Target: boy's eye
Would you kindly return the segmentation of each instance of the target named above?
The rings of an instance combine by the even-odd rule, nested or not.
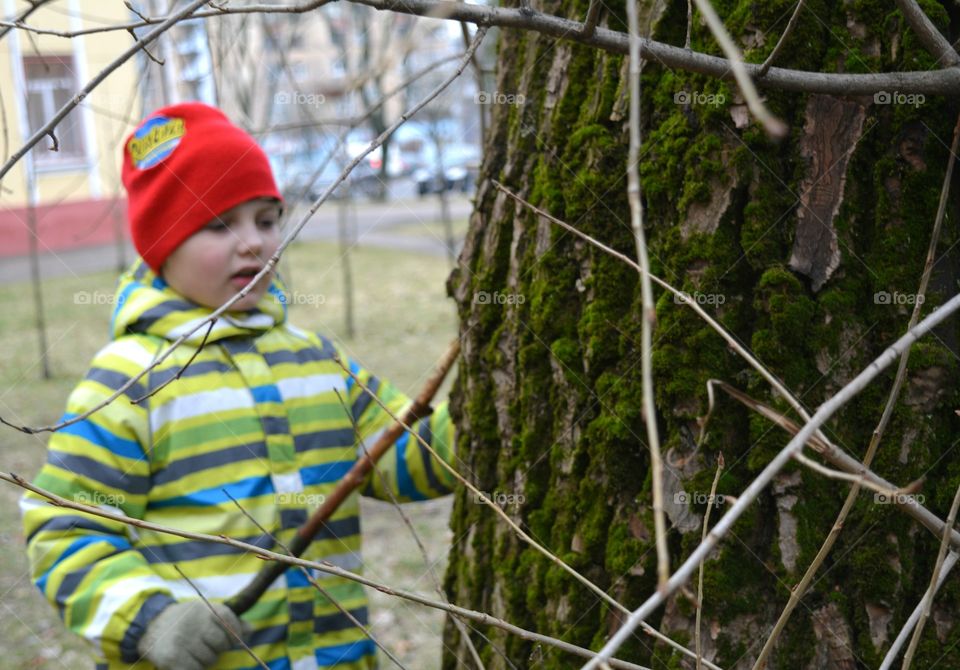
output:
[[[270,229],[277,225],[278,221],[273,218],[265,218],[257,221],[257,225],[262,229]]]
[[[228,230],[229,226],[227,223],[221,220],[217,219],[208,224],[204,229],[216,232],[222,232]]]

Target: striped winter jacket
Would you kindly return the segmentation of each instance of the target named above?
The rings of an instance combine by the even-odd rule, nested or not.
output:
[[[170,381],[198,350],[206,326],[108,407],[51,435],[47,461],[33,483],[66,498],[121,511],[130,516],[190,531],[225,535],[270,548],[275,545],[230,500],[234,497],[270,534],[285,544],[356,460],[360,449],[353,423],[368,448],[391,418],[332,358],[349,361],[330,341],[287,324],[285,296],[275,282],[256,308],[241,318],[219,318],[200,352],[178,380]],[[90,641],[98,651],[97,669],[154,668],[137,657],[136,645],[150,619],[171,602],[198,597],[175,565],[211,600],[224,600],[237,593],[262,566],[264,561],[225,545],[194,541],[131,527],[49,504],[30,492],[21,502],[33,582],[55,607],[68,628]],[[282,575],[244,618],[254,629],[249,646],[273,669],[335,668],[346,670],[375,667],[373,643],[294,568]],[[210,313],[183,299],[139,261],[120,281],[110,343],[96,355],[88,373],[69,397],[66,419],[97,405],[152,361],[167,344]],[[363,494],[389,499],[385,485],[402,501],[420,500],[450,493],[454,480],[418,442],[405,434],[378,466],[384,477],[370,476]],[[358,496],[350,495],[304,556],[356,571],[362,569]],[[358,583],[317,572],[320,585],[363,624],[368,620],[366,596]],[[454,458],[452,429],[445,402],[415,428],[449,463]],[[352,371],[396,413],[408,403],[408,398],[351,361]],[[242,650],[222,653],[215,669],[260,667]],[[156,394],[141,402],[131,402],[156,390]]]

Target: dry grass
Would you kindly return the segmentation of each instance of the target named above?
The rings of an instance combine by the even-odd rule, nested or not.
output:
[[[344,338],[342,266],[337,248],[327,244],[306,244],[292,247],[287,262],[292,288],[308,298],[291,306],[291,320],[300,327],[318,330],[342,343],[363,364],[407,392],[415,393],[432,364],[456,333],[454,306],[445,295],[444,283],[448,272],[445,258],[360,248],[352,253],[356,306],[356,337]],[[7,420],[30,425],[55,423],[75,382],[82,376],[91,357],[106,342],[115,274],[102,273],[85,277],[51,280],[44,285],[49,336],[49,360],[54,378],[42,381],[30,290],[27,284],[0,286],[0,413]],[[86,644],[65,630],[59,618],[30,582],[17,505],[20,490],[4,485],[0,491],[0,603],[5,616],[0,617],[0,652],[3,667],[65,669],[90,666]],[[368,576],[425,593],[433,592],[422,559],[391,506],[373,502],[364,505],[364,557]],[[439,667],[442,615],[432,610],[412,606],[375,592],[371,594],[373,630],[409,667],[424,670]],[[448,528],[449,498],[405,507],[419,531],[441,575],[450,541]],[[45,435],[29,436],[3,427],[0,443],[0,468],[32,479],[45,458]]]

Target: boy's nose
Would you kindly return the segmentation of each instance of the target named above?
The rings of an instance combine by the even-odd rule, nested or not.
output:
[[[239,232],[241,251],[257,255],[262,251],[264,244],[262,233],[257,227],[255,222],[245,222]]]

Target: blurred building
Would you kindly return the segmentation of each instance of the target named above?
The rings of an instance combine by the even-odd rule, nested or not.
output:
[[[0,181],[0,257],[27,253],[32,238],[41,252],[111,242],[125,226],[119,176],[121,143],[140,112],[137,64],[132,61],[120,67],[54,129],[60,150],[53,151],[51,137],[44,137]],[[51,35],[28,34],[12,29],[0,43],[0,102],[5,133],[2,139],[4,160],[19,149],[63,107],[93,77],[131,45],[130,35],[124,31],[93,33],[69,39]],[[26,23],[54,30],[73,32],[131,20],[131,13],[120,3],[82,3],[76,0],[43,6],[31,14]],[[2,13],[7,19],[21,15],[31,4],[21,0],[2,0]]]

